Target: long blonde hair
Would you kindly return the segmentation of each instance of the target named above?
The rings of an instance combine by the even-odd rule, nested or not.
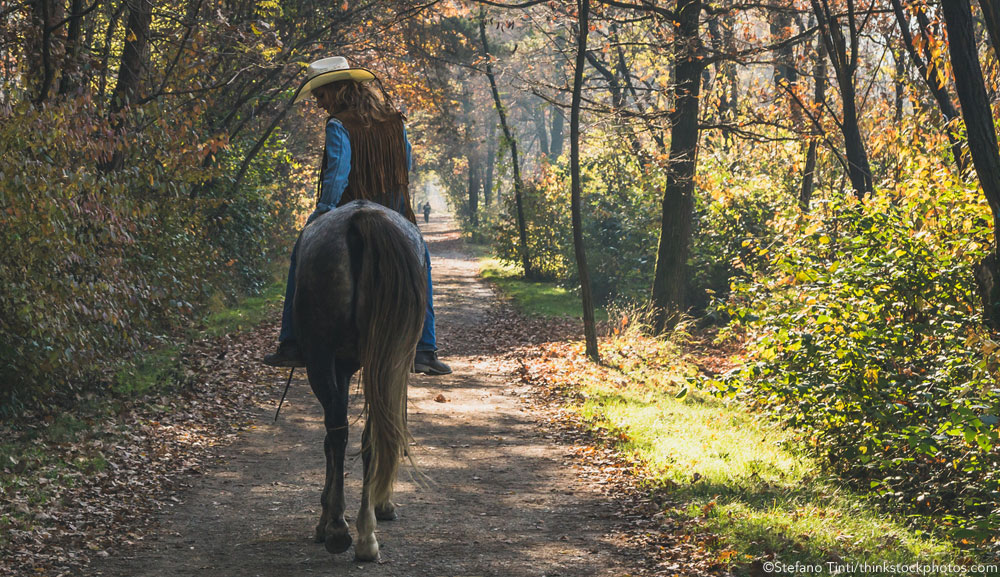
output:
[[[373,82],[360,82],[353,80],[342,80],[314,88],[313,93],[322,91],[328,93],[334,105],[334,111],[355,112],[366,122],[381,122],[390,118],[398,113],[385,98],[384,92],[380,95],[373,87]]]

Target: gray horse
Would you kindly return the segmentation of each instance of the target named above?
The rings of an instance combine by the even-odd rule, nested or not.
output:
[[[408,379],[415,348],[422,330],[426,303],[426,276],[423,241],[417,228],[397,213],[372,202],[354,201],[319,217],[302,232],[299,242],[294,310],[298,341],[303,349],[310,386],[324,408],[326,479],[322,495],[322,514],[316,530],[316,542],[323,542],[330,553],[343,553],[353,544],[345,518],[344,463],[348,437],[348,405],[350,380],[360,368],[366,418],[362,438],[364,476],[360,510],[357,519],[356,559],[364,561],[378,560],[379,546],[374,534],[376,519],[387,520],[397,517],[391,499],[396,473],[408,440],[405,411]]]

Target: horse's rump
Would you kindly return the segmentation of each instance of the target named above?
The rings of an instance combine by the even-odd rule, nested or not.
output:
[[[373,456],[370,472],[371,496],[376,504],[388,501],[398,465],[406,446],[405,410],[406,386],[415,349],[424,321],[427,284],[423,242],[417,228],[396,212],[371,202],[353,201],[316,219],[301,235],[298,256],[295,307],[297,335],[312,373],[313,367],[332,367],[334,359],[355,361],[363,367],[362,382],[368,419],[369,441]]]

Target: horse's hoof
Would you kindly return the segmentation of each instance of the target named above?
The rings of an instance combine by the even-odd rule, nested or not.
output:
[[[388,502],[382,505],[376,505],[374,508],[375,518],[380,521],[393,521],[399,519],[393,503]]]
[[[315,531],[314,542],[317,543],[325,543],[325,532],[322,526],[318,526]]]
[[[345,552],[351,547],[352,539],[347,528],[339,528],[326,535],[324,542],[325,548],[330,554],[337,554]]]
[[[357,561],[367,562],[376,561],[379,559],[379,546],[377,540],[373,536],[369,539],[363,539],[359,537],[359,541],[355,546],[355,557]]]

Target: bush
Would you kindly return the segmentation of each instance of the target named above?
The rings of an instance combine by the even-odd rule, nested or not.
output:
[[[288,234],[292,214],[287,187],[278,187],[258,169],[237,197],[229,200],[218,168],[205,168],[204,157],[225,144],[211,141],[192,146],[181,143],[200,142],[191,126],[150,121],[142,134],[130,139],[119,152],[125,160],[123,169],[102,171],[97,162],[112,152],[106,136],[114,131],[85,97],[37,108],[20,104],[0,125],[0,265],[0,327],[0,410],[10,413],[27,403],[94,382],[109,368],[149,344],[151,337],[191,318],[212,293],[228,293],[260,285],[276,236]],[[137,116],[159,114],[153,103]]]
[[[522,194],[522,203],[531,261],[539,280],[550,280],[566,282],[570,279],[570,268],[575,269],[575,259],[570,252],[567,260],[567,246],[572,252],[572,233],[569,206],[569,189],[550,184],[559,181],[554,172],[547,171],[539,181],[526,182]],[[518,266],[522,265],[521,244],[517,222],[516,200],[513,191],[502,199],[503,209],[490,223],[493,251],[500,260]]]
[[[709,158],[707,171],[712,179],[701,178],[701,192],[696,199],[689,267],[690,275],[686,292],[689,306],[699,312],[708,310],[711,315],[710,304],[715,300],[725,299],[733,282],[747,279],[766,262],[766,248],[774,242],[776,234],[772,222],[778,211],[790,208],[792,196],[785,190],[774,186],[769,179],[747,178],[745,172],[732,169],[716,159]]]
[[[646,173],[633,161],[601,147],[585,158],[581,168],[583,192],[582,199],[583,232],[595,298],[599,304],[644,297],[651,284],[659,222],[658,207],[662,175],[655,171]],[[567,167],[545,163],[538,179],[525,185],[524,207],[532,259],[542,277],[575,287],[579,283],[572,237],[570,202],[570,175]],[[513,194],[504,198],[504,209],[496,218],[492,227],[493,247],[499,259],[520,265],[518,230],[516,226],[516,209]]]
[[[975,190],[952,183],[950,188],[933,189],[933,183],[910,183],[913,189],[873,199],[865,206],[849,200],[829,202],[806,217],[790,211],[776,220],[779,237],[773,248],[761,247],[753,253],[768,260],[752,277],[735,283],[727,309],[748,332],[750,360],[740,372],[729,376],[723,389],[730,394],[742,393],[803,431],[807,440],[826,457],[831,467],[865,489],[873,488],[886,499],[904,503],[916,512],[937,515],[960,536],[984,538],[1000,526],[1000,471],[997,451],[1000,408],[997,346],[981,328],[970,265],[983,256],[989,232],[985,209]]]

